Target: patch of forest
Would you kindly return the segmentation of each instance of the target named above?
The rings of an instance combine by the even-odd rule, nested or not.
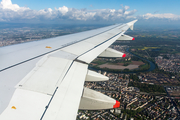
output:
[[[128,86],[131,86],[139,88],[141,92],[154,93],[158,93],[156,92],[161,93],[165,93],[165,90],[163,86],[159,85],[154,85],[148,84],[137,82],[129,82]]]

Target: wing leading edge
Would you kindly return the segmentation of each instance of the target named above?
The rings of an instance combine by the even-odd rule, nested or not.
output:
[[[103,95],[99,98],[95,97],[97,93],[86,88],[83,94],[83,86],[88,74],[88,64],[91,62],[110,46],[114,42],[118,39],[124,36],[125,31],[130,28],[133,29],[133,25],[138,20],[135,20],[126,24],[119,24],[95,30],[60,37],[45,40],[45,41],[32,42],[24,44],[17,45],[5,47],[0,48],[0,55],[2,59],[0,60],[2,65],[0,68],[0,85],[1,89],[0,94],[1,97],[0,102],[1,102],[0,109],[0,119],[5,120],[10,120],[14,119],[23,120],[41,119],[45,120],[72,119],[76,119],[77,112],[79,107],[81,108],[94,109],[82,105],[88,100],[90,105],[97,101],[103,102],[102,99],[106,99]],[[108,106],[103,107],[104,104],[101,105],[99,109],[107,109],[112,107],[119,107],[119,103],[112,99],[107,98],[109,100],[104,100],[105,103],[108,102]],[[80,102],[84,95],[85,96],[84,100],[80,106]],[[88,94],[90,94],[91,98],[88,98]],[[12,58],[14,57],[18,57],[14,60]],[[46,46],[50,46],[48,50]],[[122,58],[122,55],[118,56]],[[95,93],[95,96],[91,95]],[[8,76],[11,74],[13,76]]]

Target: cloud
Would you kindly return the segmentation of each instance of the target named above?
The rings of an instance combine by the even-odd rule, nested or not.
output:
[[[117,10],[115,9],[96,9],[92,10],[84,9],[69,8],[65,6],[53,9],[49,8],[44,9],[40,10],[33,10],[27,7],[20,7],[19,5],[15,4],[12,3],[11,0],[2,0],[0,3],[0,21],[13,22],[62,22],[60,23],[67,22],[77,22],[84,23],[82,22],[91,23],[105,23],[110,22],[108,23],[117,22],[124,22],[129,21],[134,19],[138,19],[142,21],[149,22],[160,22],[164,21],[167,22],[176,21],[180,20],[180,15],[176,15],[171,13],[168,13],[158,14],[158,12],[151,13],[147,13],[143,15],[135,16],[135,14],[137,11],[136,9],[132,10],[128,10],[131,8],[128,6],[119,5],[123,8]]]
[[[157,14],[148,13],[139,17],[142,17],[140,18],[147,19],[163,19],[176,20],[180,20],[180,15],[176,15],[171,13]]]
[[[121,5],[122,7],[123,8],[118,10],[112,9],[101,9],[91,10],[83,9],[69,8],[65,6],[53,9],[49,8],[40,10],[33,10],[27,7],[20,7],[19,5],[15,4],[12,3],[11,0],[2,0],[2,1],[0,4],[0,21],[26,21],[24,20],[29,21],[27,20],[34,21],[47,21],[51,20],[56,21],[99,21],[103,22],[102,21],[108,22],[106,21],[116,21],[129,19],[136,18],[133,16],[135,12],[136,13],[137,10],[133,9],[135,10],[128,11],[130,7]]]
[[[132,10],[128,10],[131,8],[128,6],[119,5],[123,8],[117,10],[115,9],[96,9],[92,10],[84,9],[69,8],[65,6],[53,9],[49,8],[44,9],[40,10],[33,10],[27,7],[20,7],[19,5],[15,4],[12,3],[11,0],[2,0],[0,3],[0,21],[13,22],[59,22],[63,23],[72,22],[77,22],[84,23],[82,22],[91,23],[101,23],[124,22],[129,21],[134,19],[138,19],[142,21],[149,22],[160,22],[164,21],[167,22],[176,21],[180,20],[180,15],[176,15],[171,13],[166,13],[160,14],[156,12],[152,13],[147,13],[143,15],[135,16],[135,14],[137,11],[136,9]]]
[[[2,0],[0,6],[1,9],[6,10],[18,11],[19,10],[26,10],[30,8],[24,7],[20,7],[16,4],[12,4],[11,0]]]

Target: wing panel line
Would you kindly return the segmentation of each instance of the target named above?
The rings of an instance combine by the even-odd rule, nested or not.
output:
[[[13,65],[0,70],[1,73],[3,71],[6,70],[19,65],[32,60],[43,56],[50,53],[54,52],[63,48],[71,45],[85,40],[96,36],[111,30],[117,27],[119,27],[119,25],[116,26],[112,28],[97,34],[83,39],[81,40],[70,43],[61,47],[51,51],[40,55],[29,59],[18,63]],[[122,25],[124,24],[119,24]]]
[[[50,104],[58,88],[57,86],[48,104],[45,108],[45,111],[44,111],[42,116],[41,116],[40,120],[42,120]]]

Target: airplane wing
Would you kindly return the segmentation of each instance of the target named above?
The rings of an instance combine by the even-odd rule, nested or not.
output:
[[[42,40],[25,43],[2,47],[0,49],[0,120],[54,120],[64,119],[69,120],[76,119],[78,109],[107,109],[119,107],[120,103],[113,99],[87,88],[84,88],[84,81],[95,81],[108,80],[108,78],[92,71],[88,70],[88,64],[94,60],[97,56],[106,57],[122,57],[124,54],[115,50],[108,48],[112,43],[119,39],[129,40],[133,38],[124,34],[126,30],[130,28],[133,29],[133,25],[137,20],[124,24],[118,24],[106,27],[88,31]]]

